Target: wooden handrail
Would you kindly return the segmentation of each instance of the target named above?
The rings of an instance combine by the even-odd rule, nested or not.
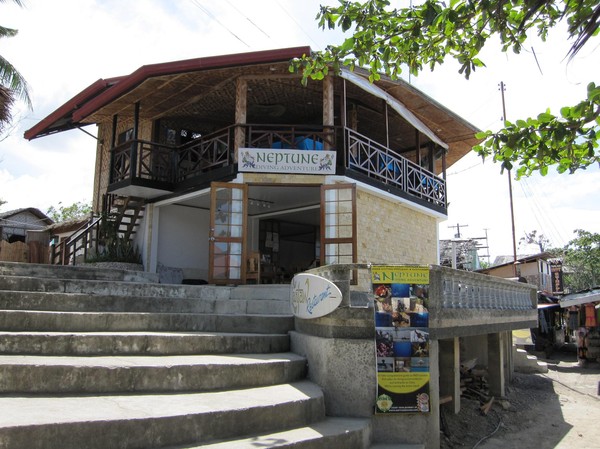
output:
[[[89,222],[77,229],[70,237],[56,245],[52,245],[50,264],[71,265],[75,265],[78,251],[83,251],[83,257],[86,258],[89,249],[94,248],[97,252],[97,233],[103,216],[95,217],[92,216]],[[96,230],[96,237],[92,234]]]

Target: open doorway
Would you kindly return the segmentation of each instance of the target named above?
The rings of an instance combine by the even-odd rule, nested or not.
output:
[[[319,265],[320,249],[320,185],[295,185],[291,186],[271,185],[251,185],[248,194],[248,251],[259,253],[261,264],[261,283],[285,283],[290,281],[294,274]]]

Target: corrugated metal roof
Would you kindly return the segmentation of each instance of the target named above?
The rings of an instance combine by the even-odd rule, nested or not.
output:
[[[575,293],[566,295],[560,300],[560,304],[562,308],[594,302],[600,302],[600,287],[594,287],[594,288],[580,292]]]

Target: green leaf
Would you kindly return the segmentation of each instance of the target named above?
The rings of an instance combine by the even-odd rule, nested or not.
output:
[[[546,112],[539,114],[537,117],[540,122],[549,122],[555,118],[553,115],[547,112]]]

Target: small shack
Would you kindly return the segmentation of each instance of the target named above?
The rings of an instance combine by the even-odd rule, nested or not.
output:
[[[45,251],[48,242],[42,242],[32,236],[46,229],[46,227],[54,223],[48,216],[36,208],[31,207],[27,208],[22,208],[0,213],[0,261],[40,263],[47,262],[47,251]]]
[[[576,339],[579,364],[584,364],[590,361],[600,361],[600,287],[593,287],[593,288],[566,295],[560,301],[560,307],[569,311],[568,326]]]

